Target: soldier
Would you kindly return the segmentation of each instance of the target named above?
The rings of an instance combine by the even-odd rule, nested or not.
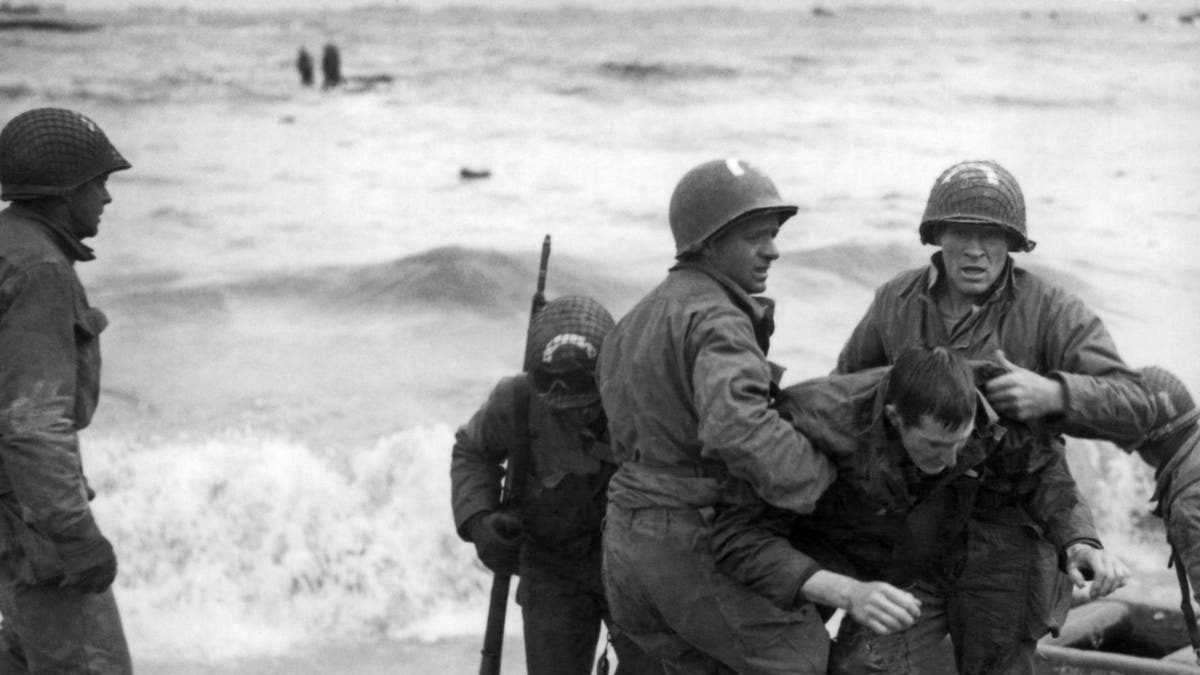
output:
[[[993,161],[971,161],[950,166],[934,183],[919,230],[922,243],[940,245],[929,266],[902,273],[878,288],[871,305],[841,351],[836,372],[850,373],[890,363],[903,349],[915,345],[950,347],[973,359],[992,360],[984,390],[991,405],[1009,422],[1001,450],[991,455],[969,524],[966,557],[962,570],[942,592],[958,665],[961,673],[1032,673],[1037,638],[1060,627],[1069,604],[1071,581],[1063,572],[1073,555],[1092,568],[1100,581],[1093,593],[1124,581],[1128,571],[1121,562],[1101,551],[1090,513],[1063,466],[1063,434],[1121,442],[1142,438],[1151,407],[1138,375],[1124,364],[1102,322],[1079,299],[1014,264],[1010,252],[1030,252],[1036,244],[1027,237],[1023,195],[1013,175]],[[877,663],[906,657],[875,651]],[[1032,513],[1052,514],[1051,522],[1037,522]]]
[[[736,158],[702,163],[683,176],[672,194],[669,217],[678,260],[662,282],[621,319],[600,350],[599,384],[619,467],[611,482],[604,536],[605,586],[617,627],[648,652],[662,658],[668,673],[824,673],[828,636],[813,604],[784,610],[717,571],[710,545],[715,506],[758,499],[799,513],[808,512],[833,477],[833,469],[769,404],[780,370],[765,358],[773,325],[771,302],[753,296],[764,291],[770,266],[779,256],[774,240],[782,223],[797,212],[796,206],[781,199],[772,181],[758,169]]]
[[[458,534],[474,544],[480,559],[492,572],[520,574],[517,599],[522,608],[528,672],[534,675],[581,675],[590,672],[602,621],[610,624],[600,573],[600,525],[604,514],[606,489],[615,466],[594,375],[597,354],[614,320],[600,304],[587,297],[567,296],[549,302],[530,324],[527,360],[530,372],[500,380],[481,409],[456,434],[451,467],[453,511]],[[517,513],[498,508],[504,463],[520,453],[528,458],[529,473]],[[610,625],[620,675],[660,672],[658,666]]]
[[[301,47],[296,60],[296,66],[299,73],[302,86],[308,87],[312,85],[314,73],[313,68],[313,60],[310,54],[305,48]]]
[[[1183,382],[1170,372],[1153,365],[1140,371],[1155,403],[1155,412],[1152,430],[1142,439],[1125,447],[1127,451],[1134,451],[1147,463],[1155,468],[1157,485],[1152,500],[1157,503],[1154,512],[1164,519],[1175,565],[1182,565],[1194,593],[1200,588],[1200,450],[1200,412]]]
[[[95,259],[83,240],[97,235],[103,208],[112,201],[106,185],[110,173],[131,168],[93,121],[74,111],[42,107],[15,116],[0,132],[0,199],[14,202],[0,214],[0,379],[0,615],[0,671],[7,673],[131,673],[131,661],[111,585],[118,569],[115,553],[93,518],[89,502],[94,495],[83,473],[78,434],[91,420],[100,392],[100,334],[107,322],[102,312],[91,307],[73,265]]]
[[[323,75],[323,89],[330,89],[339,85],[342,81],[340,52],[335,44],[327,43],[323,49],[321,66]]]

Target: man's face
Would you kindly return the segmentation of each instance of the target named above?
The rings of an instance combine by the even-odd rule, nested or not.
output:
[[[950,293],[962,299],[973,301],[980,299],[1002,273],[1008,257],[1009,243],[1004,231],[998,226],[949,223],[941,226],[938,242],[942,249],[944,264]]]
[[[888,405],[885,410],[892,424],[897,430],[907,454],[919,470],[928,475],[935,475],[956,465],[959,451],[966,445],[974,429],[973,419],[957,429],[948,429],[939,422],[928,415],[922,415],[917,424],[906,426],[893,405]]]
[[[780,256],[774,240],[779,230],[779,217],[775,214],[768,213],[751,216],[731,226],[728,230],[706,245],[702,257],[716,269],[731,278],[737,285],[751,295],[765,291],[770,264]]]
[[[81,239],[92,237],[97,234],[100,221],[105,205],[113,201],[106,187],[107,175],[96,178],[76,188],[68,197],[68,205],[72,232]]]

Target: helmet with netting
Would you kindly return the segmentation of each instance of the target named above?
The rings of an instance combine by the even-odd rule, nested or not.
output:
[[[1172,435],[1176,431],[1195,421],[1200,415],[1192,398],[1183,382],[1172,373],[1158,366],[1150,366],[1140,370],[1145,387],[1150,393],[1155,406],[1155,419],[1147,440],[1149,444]]]
[[[0,132],[0,199],[6,200],[38,198],[49,196],[65,196],[73,189],[89,181],[112,172],[132,168],[113,146],[98,125],[78,112],[57,108],[38,108],[21,113],[9,121]]]
[[[669,220],[676,247],[676,258],[698,250],[707,241],[735,221],[747,216],[763,213],[776,213],[781,224],[797,212],[798,207],[783,200],[771,179],[758,169],[741,160],[731,158],[708,161],[692,169],[681,178],[673,192],[669,209]]]
[[[562,409],[586,406],[599,402],[599,395],[595,383],[596,361],[605,336],[615,325],[613,318],[605,308],[593,299],[582,296],[565,296],[547,303],[531,323],[528,336],[526,362],[530,377],[535,389],[550,406]]]
[[[942,225],[950,223],[996,226],[1005,231],[1012,251],[1031,251],[1037,243],[1027,237],[1025,204],[1021,189],[1012,174],[994,161],[969,161],[956,164],[942,173],[932,188],[919,229],[922,244],[935,244]]]

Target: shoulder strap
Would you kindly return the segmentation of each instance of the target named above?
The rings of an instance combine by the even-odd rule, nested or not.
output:
[[[1192,605],[1192,600],[1186,570],[1178,553],[1172,544],[1171,549],[1171,561],[1176,570],[1181,592],[1181,608],[1191,644],[1198,663],[1200,666],[1200,630],[1197,626],[1197,620]]]

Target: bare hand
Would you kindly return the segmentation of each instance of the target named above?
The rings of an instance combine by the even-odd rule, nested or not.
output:
[[[1059,381],[1038,374],[1009,362],[1000,349],[994,355],[1007,372],[988,381],[985,386],[985,392],[989,403],[1002,415],[1021,421],[1031,421],[1062,412],[1065,407],[1063,386]]]
[[[1126,584],[1130,573],[1129,569],[1119,558],[1105,550],[1095,548],[1087,543],[1075,543],[1068,547],[1067,552],[1066,570],[1076,587],[1083,588],[1089,579],[1092,584],[1089,594],[1093,598],[1106,596]]]
[[[858,582],[850,596],[847,612],[854,620],[880,635],[885,635],[903,630],[913,625],[920,614],[920,601],[912,594],[884,582]]]

